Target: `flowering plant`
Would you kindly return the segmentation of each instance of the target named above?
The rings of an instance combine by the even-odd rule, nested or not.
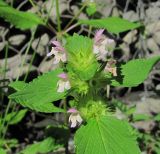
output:
[[[144,51],[148,50],[146,56],[150,55],[148,48],[144,46],[146,42],[155,44],[150,37],[151,32],[147,33],[149,29],[137,22],[131,22],[119,16],[127,17],[120,13],[118,18],[116,11],[119,7],[121,13],[123,6],[121,8],[118,1],[107,2],[107,9],[109,3],[113,3],[107,17],[103,18],[103,13],[99,12],[97,7],[102,3],[92,0],[72,1],[48,0],[50,1],[37,1],[31,0],[22,2],[0,0],[0,17],[11,24],[9,27],[5,22],[0,29],[3,35],[0,44],[0,50],[4,50],[1,57],[5,57],[4,64],[4,68],[0,69],[0,73],[3,73],[1,82],[0,91],[2,91],[2,99],[0,102],[7,100],[9,102],[1,105],[0,120],[0,154],[12,153],[12,147],[14,152],[18,153],[27,154],[47,153],[59,148],[56,138],[52,136],[55,132],[61,133],[61,131],[55,131],[52,135],[48,135],[48,130],[53,127],[64,130],[63,142],[60,146],[64,146],[67,154],[70,141],[72,141],[73,132],[75,132],[74,138],[75,152],[78,154],[139,154],[140,150],[137,145],[136,136],[149,144],[143,144],[149,152],[153,151],[159,152],[160,143],[157,133],[153,134],[153,138],[148,138],[148,132],[142,133],[131,127],[129,123],[134,122],[135,119],[148,119],[145,117],[136,118],[133,114],[134,107],[128,107],[123,104],[119,105],[116,101],[111,98],[110,91],[116,87],[135,87],[142,83],[147,77],[153,66],[160,60],[160,56],[152,57],[145,59],[136,59],[128,61],[125,58],[123,63],[117,58],[115,53],[120,51],[127,53],[129,58],[129,42],[135,41],[136,55],[138,51],[143,50],[136,57],[145,57]],[[55,125],[50,120],[45,130],[46,138],[41,141],[28,146],[22,144],[12,143],[16,140],[9,140],[13,137],[10,131],[8,133],[8,126],[15,124],[21,121],[29,110],[34,111],[38,115],[50,117],[56,121]],[[46,57],[39,63],[46,62],[52,62],[54,66],[53,70],[47,73],[40,75],[35,79],[28,83],[25,82],[30,74],[34,61],[39,61],[39,55]],[[24,57],[16,66],[21,69],[12,69],[13,75],[8,68],[10,55],[13,51]],[[27,39],[23,39],[18,43],[19,36],[15,39],[12,33],[19,32],[17,29],[23,30],[28,30],[25,34]],[[128,117],[124,120],[118,118],[115,113],[117,108],[121,110]],[[9,84],[10,88],[6,88],[5,84],[9,77],[14,76],[11,80],[16,78],[16,81]],[[53,37],[51,43],[52,47],[50,51],[43,50],[49,42],[49,37]],[[127,9],[131,2],[127,1],[126,5],[123,12],[130,14],[131,9]],[[124,37],[118,34],[138,28],[140,28],[132,33],[128,33]],[[27,144],[31,142],[29,137],[24,139]],[[153,120],[159,121],[160,117],[158,114]],[[26,73],[23,81],[17,81],[22,78],[24,73]],[[18,145],[25,147],[22,151],[18,152],[17,150],[22,149]],[[141,13],[138,12],[139,18],[142,24]],[[40,65],[36,64],[37,70],[39,72]],[[62,11],[65,5],[67,7],[67,11]],[[79,16],[83,13],[84,20]],[[32,36],[28,38],[29,30]],[[134,5],[139,8],[139,3]],[[2,30],[5,25],[7,30]],[[21,104],[25,109],[20,109]],[[41,47],[45,54],[41,53]],[[144,40],[148,37],[150,41]],[[38,27],[40,24],[43,30]],[[89,36],[85,36],[87,31]],[[9,95],[10,100],[6,99]],[[99,29],[95,32],[92,32],[96,29]],[[78,33],[72,34],[73,31]],[[88,29],[84,26],[88,25]],[[39,132],[37,134],[39,140]],[[143,11],[148,8],[147,6]],[[14,149],[18,146],[18,149]]]
[[[115,46],[115,42],[113,39],[109,38],[104,35],[104,29],[100,29],[95,34],[94,38],[91,38],[76,34],[67,38],[66,43],[62,45],[59,41],[52,41],[53,46],[51,52],[46,55],[49,56],[53,56],[53,63],[58,64],[58,68],[39,77],[28,84],[20,81],[11,83],[12,88],[19,89],[16,93],[11,94],[9,98],[14,100],[24,106],[37,111],[49,113],[58,112],[66,113],[64,114],[68,116],[67,128],[78,128],[75,137],[76,152],[80,154],[94,153],[125,154],[123,153],[132,154],[139,154],[140,152],[136,142],[134,132],[126,121],[119,120],[114,116],[114,112],[110,110],[109,104],[109,100],[101,94],[106,87],[107,86],[115,86],[130,87],[135,86],[144,81],[152,67],[160,58],[160,57],[154,57],[147,59],[142,59],[132,60],[124,64],[120,64],[114,59],[110,57]],[[62,99],[64,104],[64,108],[60,108],[52,104],[52,102]],[[67,107],[65,98],[70,95],[69,105]],[[96,151],[92,152],[92,147]],[[98,142],[98,148],[96,143],[96,142]]]

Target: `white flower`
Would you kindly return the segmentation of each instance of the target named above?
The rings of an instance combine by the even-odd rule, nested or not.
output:
[[[66,73],[62,73],[57,76],[60,78],[61,78],[57,83],[58,88],[57,91],[58,92],[65,92],[63,91],[68,90],[72,87],[71,86]]]
[[[105,61],[106,59],[106,58],[108,51],[107,46],[108,46],[115,41],[112,39],[107,38],[103,35],[104,29],[101,29],[97,31],[95,35],[94,40],[93,53],[94,53],[97,55],[97,59],[100,60]]]
[[[110,72],[113,76],[117,76],[117,67],[115,66],[116,62],[115,60],[112,60],[108,61],[108,62],[105,67],[104,70]]]
[[[69,123],[71,124],[70,127],[72,128],[76,127],[76,126],[81,124],[83,120],[80,115],[79,111],[74,108],[71,108],[66,112],[71,113],[69,117]]]
[[[54,64],[58,64],[60,61],[65,62],[67,61],[67,58],[65,50],[61,45],[60,42],[56,41],[52,41],[52,44],[56,47],[52,47],[51,53],[50,51],[47,55],[48,56],[54,55]]]

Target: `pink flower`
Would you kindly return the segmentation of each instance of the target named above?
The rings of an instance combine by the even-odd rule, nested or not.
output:
[[[104,31],[104,29],[101,29],[97,31],[94,38],[94,42],[96,43],[100,41],[102,37],[102,35]]]
[[[58,89],[57,90],[57,92],[65,92],[63,91],[68,90],[72,87],[71,86],[66,73],[62,73],[57,76],[61,79],[57,82]]]
[[[67,61],[66,53],[64,48],[62,46],[60,42],[56,41],[52,41],[52,45],[53,43],[54,47],[52,47],[51,53],[50,51],[47,55],[48,56],[54,55],[54,64],[58,64],[60,61],[65,62]]]
[[[82,119],[80,115],[79,111],[74,108],[71,108],[66,112],[71,113],[69,117],[69,123],[72,125],[69,127],[73,128],[76,127],[76,126],[81,124],[83,120]]]
[[[103,35],[104,29],[101,29],[97,31],[95,35],[94,40],[93,52],[97,55],[97,59],[100,60],[101,60],[105,61],[106,59],[106,58],[108,51],[107,46],[114,42],[114,40],[112,39],[107,38]]]
[[[67,78],[67,74],[66,73],[62,73],[57,76],[60,78],[66,80]]]

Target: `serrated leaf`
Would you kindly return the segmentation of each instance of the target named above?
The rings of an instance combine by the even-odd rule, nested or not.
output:
[[[40,24],[43,25],[44,25],[44,22],[36,15],[32,13],[28,12],[19,11],[11,7],[1,0],[0,1],[0,17],[1,17],[8,21],[16,27],[22,29],[20,30],[24,30],[32,28]]]
[[[30,107],[29,108],[38,112],[50,113],[59,112],[65,112],[65,110],[60,108],[53,105],[53,103],[38,103],[40,104],[35,103],[31,105],[29,104],[28,106],[28,103],[22,103],[20,104],[26,107]]]
[[[86,126],[83,126],[76,132],[75,139],[76,150],[77,154],[140,154],[140,151],[135,140],[135,136],[133,135],[130,127],[128,123],[122,121],[110,116],[105,116],[107,117],[102,117],[99,119],[91,119]]]
[[[23,90],[27,85],[28,84],[23,81],[16,81],[11,83],[8,85],[18,91]]]
[[[51,102],[56,101],[60,99],[63,99],[66,94],[66,91],[61,93],[57,92],[57,83],[59,79],[58,75],[63,72],[62,69],[57,69],[55,70],[38,77],[39,78],[35,79],[31,82],[23,89],[15,93],[10,95],[9,98],[14,100],[24,106],[37,111],[41,112],[45,112],[49,113],[54,112],[63,112],[65,111],[61,109],[54,106],[53,105]]]
[[[97,28],[104,28],[108,31],[112,33],[116,34],[130,30],[140,27],[142,25],[139,23],[134,23],[124,19],[117,17],[109,17],[107,18],[101,19],[85,20],[80,20],[79,23],[82,24],[90,25]]]
[[[92,50],[93,48],[93,42],[90,38],[86,37],[76,34],[75,34],[67,40],[67,43],[65,47],[67,51],[68,55],[68,69],[69,69],[78,75],[78,77],[82,80],[88,80],[92,78],[96,72],[98,67],[98,63],[97,63],[95,55],[94,55]]]
[[[124,64],[117,68],[118,72],[118,76],[112,79],[111,80],[111,85],[116,86],[127,87],[131,87],[136,86],[142,83],[147,77],[153,66],[160,60],[160,56],[156,56],[158,57],[154,57],[146,59],[140,59],[132,60]]]
[[[25,149],[20,152],[20,154],[39,154],[37,153],[45,154],[49,152],[51,152],[55,150],[55,149],[59,146],[55,144],[55,140],[52,138],[50,137],[40,142],[35,143],[31,145],[28,145]]]

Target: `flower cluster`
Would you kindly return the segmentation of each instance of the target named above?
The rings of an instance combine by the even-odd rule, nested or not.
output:
[[[93,48],[93,53],[90,49],[91,53],[91,55],[83,56],[87,58],[89,58],[86,56],[93,57],[94,61],[95,59],[94,53],[96,56],[97,60],[101,60],[102,61],[107,62],[106,66],[105,65],[104,71],[111,73],[113,76],[117,76],[117,72],[116,61],[114,60],[109,60],[107,61],[107,54],[108,54],[110,45],[115,42],[113,41],[115,40],[107,38],[104,34],[103,36],[104,29],[101,29],[97,31],[93,40],[94,41]],[[61,43],[57,41],[52,41],[53,46],[51,52],[46,55],[49,56],[54,55],[54,64],[57,64],[61,62],[65,63],[67,60],[67,55],[65,50]],[[58,75],[58,77],[59,79],[57,83],[57,92],[61,93],[66,91],[67,90],[71,89],[71,82],[73,78],[72,77],[70,73],[70,80],[69,79],[67,73],[64,73],[64,72]],[[74,108],[70,108],[67,112],[70,114],[69,119],[70,127],[73,128],[80,125],[83,121],[79,111],[78,110]],[[78,85],[80,87],[77,92],[86,94],[88,91],[89,87],[87,83],[80,80],[78,76],[77,75],[75,79],[76,83],[77,84],[72,83],[72,85],[74,88]],[[89,117],[93,117],[97,111],[96,107],[93,106],[93,114],[87,114],[85,115],[89,115]],[[106,107],[100,104],[99,108],[102,106],[102,109]],[[82,64],[86,62],[85,60],[79,59],[82,60]],[[84,113],[81,110],[80,109],[81,113],[85,114]],[[93,64],[93,62],[92,62],[88,64]],[[74,62],[77,64],[77,61]],[[68,52],[68,56],[69,58],[69,54]]]
[[[62,46],[60,42],[56,41],[52,41],[52,45],[53,43],[54,47],[53,46],[51,52],[48,53],[47,56],[51,56],[54,55],[54,62],[52,63],[57,64],[60,62],[66,62],[67,60],[67,58],[65,50]],[[62,73],[57,76],[60,78],[60,79],[57,84],[57,92],[61,92],[59,93],[66,91],[64,90],[69,90],[71,87],[70,83],[68,79],[68,77],[66,73]]]

